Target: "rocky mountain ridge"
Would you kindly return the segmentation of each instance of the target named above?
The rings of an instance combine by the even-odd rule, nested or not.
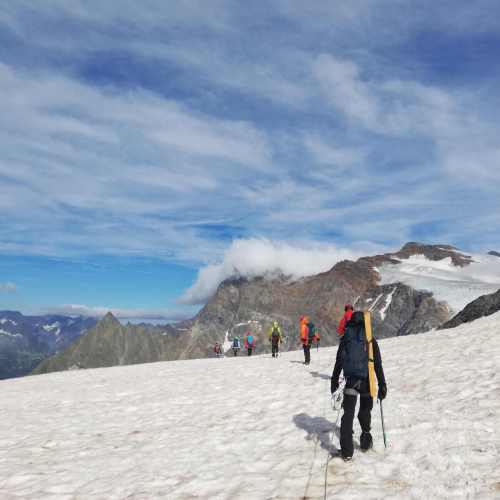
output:
[[[107,313],[97,324],[94,328],[74,342],[68,349],[45,360],[34,369],[33,374],[38,374],[71,369],[91,368],[173,360],[178,359],[179,337],[179,332],[170,326],[136,325],[129,323],[123,326],[111,313]]]
[[[37,369],[37,373],[73,367],[109,366],[150,361],[198,358],[210,356],[215,342],[224,342],[236,334],[241,336],[247,331],[252,331],[257,341],[257,352],[266,352],[270,349],[266,332],[273,321],[278,320],[286,337],[282,350],[298,349],[298,318],[305,313],[310,316],[321,334],[321,345],[335,345],[338,341],[336,328],[346,302],[353,303],[355,308],[372,310],[374,334],[380,338],[419,333],[438,327],[450,318],[451,312],[446,303],[437,301],[431,292],[414,289],[400,282],[380,284],[379,267],[386,265],[398,266],[403,260],[415,255],[422,255],[433,261],[449,259],[453,266],[463,268],[474,262],[471,257],[448,245],[426,245],[410,241],[397,252],[360,258],[356,261],[345,260],[337,263],[328,271],[317,275],[294,280],[276,273],[251,279],[235,277],[222,282],[213,296],[192,320],[171,327],[167,336],[158,335],[159,331],[145,326],[121,325],[107,315],[105,325],[99,324],[96,328],[80,339],[65,352],[45,362]]]

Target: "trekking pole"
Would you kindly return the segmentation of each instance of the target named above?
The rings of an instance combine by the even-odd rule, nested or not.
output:
[[[382,400],[379,400],[380,405],[381,419],[382,428],[384,444],[385,448],[387,448],[386,436],[385,429],[383,411]]]

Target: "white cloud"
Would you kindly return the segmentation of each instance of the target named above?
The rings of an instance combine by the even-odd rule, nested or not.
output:
[[[156,322],[162,321],[167,322],[172,322],[179,321],[191,318],[194,314],[193,310],[189,309],[183,311],[167,310],[169,309],[156,310],[133,308],[128,309],[124,308],[119,308],[100,306],[90,306],[79,304],[66,304],[59,306],[49,307],[44,310],[44,314],[57,314],[71,316],[82,316],[100,318],[104,316],[109,312],[113,313],[117,318],[124,320],[140,320]]]
[[[17,287],[15,283],[9,282],[2,282],[4,283],[0,283],[0,292],[7,292],[5,293],[15,292],[17,289]]]
[[[128,253],[165,254],[174,259],[188,261],[196,254],[196,261],[209,259],[218,245],[216,241],[208,244],[190,227],[210,213],[212,218],[224,221],[243,213],[244,207],[237,204],[239,188],[247,185],[251,170],[262,171],[271,161],[272,149],[266,136],[249,122],[213,117],[148,92],[99,90],[71,79],[46,74],[32,75],[0,63],[0,87],[5,112],[0,115],[0,172],[2,187],[0,209],[8,216],[9,224],[0,227],[0,250],[61,255],[92,251],[100,253]],[[43,230],[45,239],[28,243],[16,237],[22,233],[12,229],[16,226],[23,227],[23,234]]]
[[[265,239],[235,240],[224,254],[222,263],[208,265],[200,270],[196,282],[185,293],[180,302],[191,304],[198,304],[206,302],[215,292],[219,284],[226,279],[236,276],[250,278],[278,272],[295,279],[328,271],[338,262],[345,259],[354,259],[363,255],[361,251],[357,252],[339,248],[333,245],[315,243],[291,245],[287,243],[275,242]]]
[[[0,166],[1,198],[0,251],[57,255],[98,253],[147,254],[198,264],[220,258],[227,243],[194,228],[201,219],[218,220],[221,226],[238,226],[238,236],[261,235],[282,240],[333,235],[348,243],[360,238],[395,244],[412,235],[413,227],[439,218],[450,242],[464,241],[466,222],[457,223],[457,198],[467,203],[461,210],[473,214],[479,223],[498,208],[498,122],[487,94],[496,95],[471,74],[466,81],[455,84],[454,76],[431,67],[423,68],[413,37],[427,31],[467,37],[470,32],[496,32],[500,16],[484,16],[486,2],[454,7],[450,18],[450,2],[410,7],[403,2],[367,1],[302,3],[277,0],[264,7],[259,3],[181,1],[172,9],[160,1],[148,1],[145,10],[128,0],[119,9],[75,0],[58,0],[46,5],[7,1],[0,17],[13,31],[11,47],[0,70],[1,113],[0,118]],[[471,244],[486,236],[469,230],[466,237]],[[498,223],[492,222],[490,234],[498,233]],[[119,66],[130,59],[130,69]]]
[[[342,60],[331,55],[324,54],[319,56],[313,66],[317,78],[322,88],[325,95],[335,107],[351,119],[359,121],[368,128],[377,128],[380,114],[380,106],[378,100],[373,94],[368,84],[361,79],[360,69],[354,62],[346,60]]]
[[[460,181],[488,187],[488,182],[500,178],[500,150],[497,139],[499,130],[498,123],[483,118],[475,93],[465,90],[451,92],[436,86],[427,85],[411,80],[377,80],[363,77],[361,68],[354,62],[323,54],[314,63],[315,73],[324,95],[332,107],[358,126],[382,136],[415,140],[422,138],[431,142],[434,146],[436,178],[442,171],[450,181]]]
[[[305,134],[304,141],[306,147],[313,156],[316,161],[320,164],[327,164],[341,168],[350,166],[363,160],[363,153],[359,150],[352,148],[342,147],[338,147],[331,143],[325,141],[321,136],[309,134]]]

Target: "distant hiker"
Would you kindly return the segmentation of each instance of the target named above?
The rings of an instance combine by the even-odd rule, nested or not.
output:
[[[310,363],[310,350],[311,346],[315,339],[315,326],[310,320],[308,316],[301,316],[299,329],[300,333],[300,341],[302,344],[305,359],[304,364],[309,365]]]
[[[222,347],[220,343],[216,342],[214,348],[214,353],[215,353],[217,357],[221,357],[223,354],[223,352]]]
[[[362,431],[360,438],[360,447],[364,452],[372,447],[373,441],[370,433],[371,425],[371,411],[373,407],[373,399],[370,393],[368,374],[368,347],[366,337],[364,313],[356,310],[352,315],[350,319],[345,326],[345,332],[342,337],[337,353],[335,365],[331,380],[331,393],[336,392],[339,386],[339,377],[342,370],[346,381],[343,404],[344,413],[341,422],[340,439],[341,453],[344,460],[351,460],[353,453],[353,442],[352,433],[354,416],[358,393],[360,397],[360,406],[358,414],[358,418]],[[378,344],[373,336],[372,341],[375,374],[378,382],[378,399],[383,400],[387,393],[387,388],[382,365],[382,360]]]
[[[234,356],[237,356],[239,351],[241,347],[240,342],[240,338],[237,336],[236,335],[233,339],[232,346]]]
[[[251,332],[247,332],[245,336],[245,349],[247,349],[247,352],[248,356],[251,356],[253,351],[255,347],[255,340],[253,335]]]
[[[319,350],[320,340],[320,332],[316,329],[314,334],[315,338],[315,342],[317,350]]]
[[[272,349],[272,357],[278,357],[279,348],[279,344],[282,343],[283,339],[281,330],[277,321],[273,321],[273,322],[269,330],[268,336],[271,343]]]
[[[350,304],[346,304],[344,308],[344,314],[338,325],[337,330],[337,334],[338,332],[339,336],[343,336],[345,332],[346,325],[351,318],[353,313],[353,306]]]

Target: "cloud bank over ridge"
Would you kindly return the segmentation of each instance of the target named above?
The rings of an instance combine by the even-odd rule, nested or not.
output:
[[[347,259],[355,259],[364,255],[363,250],[356,251],[339,248],[334,245],[314,243],[310,244],[305,243],[294,245],[283,242],[274,242],[267,239],[252,238],[245,240],[235,240],[225,252],[222,262],[208,265],[200,269],[196,281],[184,294],[179,302],[189,304],[203,304],[213,295],[221,282],[232,277],[239,277],[252,278],[278,272],[295,279],[328,271],[339,261]]]

